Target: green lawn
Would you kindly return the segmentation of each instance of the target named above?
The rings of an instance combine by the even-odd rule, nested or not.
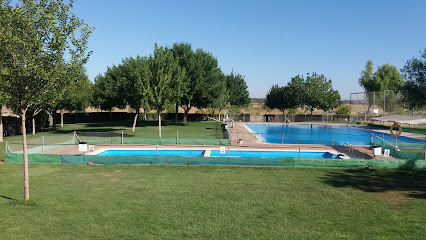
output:
[[[35,136],[31,134],[27,134],[27,139],[38,138],[44,136],[48,137],[56,135],[62,135],[76,131],[81,133],[81,139],[91,139],[92,137],[85,135],[93,135],[89,132],[98,132],[94,138],[104,137],[107,139],[117,138],[121,139],[121,131],[124,131],[124,138],[158,138],[158,121],[139,121],[134,133],[131,131],[133,122],[129,121],[123,121],[121,122],[86,123],[74,124],[65,124],[64,127],[57,126],[57,130],[48,129],[41,132],[37,132]],[[180,123],[177,125],[170,121],[162,121],[162,138],[177,138],[177,131],[179,131],[179,138],[194,139],[202,138],[206,139],[223,139],[224,137],[220,123],[212,121],[197,121],[184,123]],[[6,141],[22,141],[22,135],[17,136],[5,137],[4,142],[0,143],[0,161],[4,160],[5,144]],[[46,142],[48,142],[55,141],[55,139],[46,139]],[[108,143],[113,143],[112,141]]]
[[[355,170],[335,169],[222,167],[136,165],[126,166],[30,164],[30,199],[28,203],[23,202],[23,164],[1,163],[0,168],[0,230],[2,239],[423,239],[426,234],[426,171],[371,170],[359,169]]]

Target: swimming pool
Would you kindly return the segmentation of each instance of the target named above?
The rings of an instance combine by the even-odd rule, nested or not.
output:
[[[173,156],[196,157],[246,157],[269,158],[284,158],[288,157],[297,158],[300,156],[300,158],[341,158],[337,155],[333,154],[329,152],[302,152],[294,151],[291,152],[287,151],[246,151],[230,150],[228,156],[228,151],[223,152],[222,154],[220,150],[153,150],[105,150],[105,151],[98,153],[97,156]]]
[[[204,156],[204,150],[152,150],[106,150],[96,155],[99,156],[157,156],[200,156]]]
[[[258,140],[259,141],[267,143],[284,144],[306,144],[343,145],[348,143],[354,145],[370,145],[370,138],[373,137],[373,142],[382,142],[382,140],[376,136],[377,135],[391,143],[395,143],[395,138],[389,134],[375,131],[371,131],[376,134],[372,136],[370,130],[358,127],[343,125],[332,125],[310,124],[245,124]],[[419,142],[424,142],[424,140],[400,136],[397,143],[406,142],[414,143]]]

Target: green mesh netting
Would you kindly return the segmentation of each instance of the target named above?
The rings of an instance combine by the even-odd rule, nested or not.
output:
[[[412,160],[425,160],[425,153],[424,155],[425,147],[425,143],[398,143],[398,150],[395,150],[393,145],[390,144],[385,142],[380,142],[378,143],[373,143],[373,145],[377,145],[382,147],[382,152],[383,151],[385,151],[383,149],[389,149],[391,154],[398,156],[405,159]]]
[[[31,163],[55,163],[78,164],[86,164],[91,161],[94,164],[118,165],[133,164],[161,164],[184,165],[206,165],[251,166],[276,166],[299,167],[337,168],[363,168],[367,166],[374,168],[389,168],[412,169],[426,169],[426,160],[392,159],[326,159],[304,158],[266,158],[232,157],[194,157],[172,156],[107,156],[85,155],[57,155],[35,154],[29,154],[29,159]],[[14,154],[8,153],[6,156],[6,162],[23,162],[23,158],[22,154]]]
[[[28,154],[28,162],[31,163],[61,163],[61,156],[59,155],[38,154],[37,154]],[[5,156],[5,162],[22,163],[23,163],[24,159],[23,154],[17,153],[6,153]]]

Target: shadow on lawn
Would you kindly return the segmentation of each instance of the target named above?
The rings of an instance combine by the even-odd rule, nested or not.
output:
[[[336,172],[328,172],[321,180],[325,183],[335,187],[350,187],[367,192],[377,192],[396,191],[405,192],[406,197],[426,199],[426,170],[413,170],[409,171],[403,170],[380,170],[358,169],[349,169]]]
[[[82,125],[81,128],[76,128],[72,130],[68,129],[63,131],[59,126],[52,132],[59,133],[68,133],[72,131],[87,132],[105,132],[123,130],[130,130],[133,125],[133,121],[122,121],[118,122],[110,122],[88,123],[79,123]],[[158,121],[148,121],[138,121],[136,128],[153,127],[158,127]],[[162,122],[162,126],[184,126],[188,124],[180,122],[176,125],[174,121],[164,120]],[[52,129],[47,129],[43,131],[52,131]],[[138,131],[138,129],[135,130]]]
[[[9,199],[7,200],[19,201],[17,199],[11,198],[6,196],[0,195],[0,198]]]

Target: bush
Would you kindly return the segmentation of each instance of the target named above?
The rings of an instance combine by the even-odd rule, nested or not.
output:
[[[297,109],[293,108],[292,108],[288,110],[288,114],[291,115],[293,115],[297,113]]]
[[[338,109],[336,113],[338,115],[350,115],[350,109],[349,105],[345,104],[346,105],[341,105]]]

